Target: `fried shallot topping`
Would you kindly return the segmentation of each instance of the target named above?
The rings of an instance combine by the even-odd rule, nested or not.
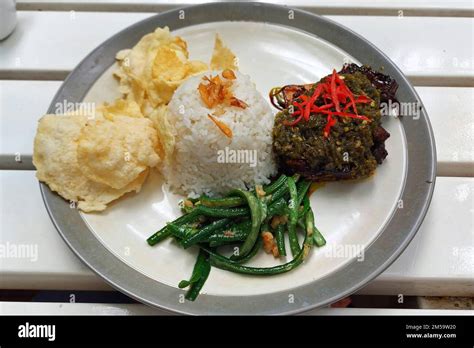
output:
[[[279,254],[277,245],[272,233],[268,231],[264,231],[261,235],[263,242],[263,247],[266,253],[270,254],[271,253],[275,257],[279,257]]]
[[[232,80],[236,79],[235,73],[231,69],[226,69],[221,74],[223,78],[219,75],[213,76],[203,76],[203,82],[199,83],[198,90],[202,100],[207,107],[211,109],[220,105],[227,106],[235,106],[244,109],[249,106],[243,101],[235,97],[231,92]]]
[[[220,121],[213,116],[212,115],[208,114],[208,118],[212,121],[213,121],[216,126],[220,129],[223,134],[229,138],[231,138],[233,137],[233,133],[232,131],[224,122]]]

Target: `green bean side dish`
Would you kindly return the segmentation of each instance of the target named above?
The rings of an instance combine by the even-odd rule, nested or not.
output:
[[[185,296],[187,300],[194,301],[207,280],[212,266],[237,273],[253,275],[269,276],[291,271],[302,263],[307,257],[313,245],[321,247],[327,243],[314,224],[314,216],[309,199],[310,181],[301,180],[297,174],[291,177],[282,175],[267,186],[257,186],[251,191],[238,189],[232,190],[225,198],[212,198],[204,195],[197,199],[185,199],[181,205],[184,215],[166,225],[147,239],[148,245],[153,246],[171,236],[185,249],[197,245],[200,250],[190,279],[179,282],[179,288],[189,288]],[[289,262],[272,267],[261,268],[243,265],[254,257],[264,244],[263,235],[270,232],[274,237],[278,256],[286,256],[285,235],[288,232],[289,244],[293,259]],[[219,254],[217,248],[224,245],[232,245],[237,246],[230,257]],[[300,246],[297,233],[301,229],[305,235],[302,247]]]

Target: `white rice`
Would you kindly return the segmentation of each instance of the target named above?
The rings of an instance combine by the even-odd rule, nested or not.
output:
[[[198,89],[204,75],[208,76],[211,72],[207,72],[189,79],[177,89],[169,105],[168,119],[172,126],[176,142],[174,153],[168,166],[164,167],[164,173],[168,183],[174,191],[194,197],[204,193],[212,196],[224,194],[234,188],[241,188],[252,187],[257,184],[265,184],[269,182],[269,177],[276,174],[276,167],[272,153],[272,127],[275,120],[269,105],[257,91],[254,83],[250,80],[249,76],[236,72],[237,79],[233,80],[232,91],[234,96],[247,103],[248,107],[244,109],[236,107],[226,107],[224,115],[216,116],[217,120],[224,122],[232,131],[233,137],[229,138],[208,118],[207,114],[213,114],[214,109],[208,109],[202,101]],[[221,72],[213,71],[213,76]]]

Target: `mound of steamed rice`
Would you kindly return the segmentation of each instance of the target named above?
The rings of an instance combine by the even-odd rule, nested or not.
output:
[[[235,72],[236,77],[231,89],[234,96],[249,105],[244,109],[233,106],[224,107],[224,114],[215,117],[231,129],[233,134],[231,138],[227,137],[208,116],[217,110],[206,108],[197,89],[204,75],[209,76],[210,72],[190,78],[177,89],[169,105],[167,118],[171,126],[171,131],[175,138],[174,152],[164,169],[164,174],[172,190],[192,197],[202,194],[213,196],[224,194],[235,188],[247,188],[259,184],[269,183],[269,178],[277,172],[272,153],[272,130],[274,118],[269,105],[256,89],[254,84],[247,75]],[[214,71],[213,76],[222,72]]]

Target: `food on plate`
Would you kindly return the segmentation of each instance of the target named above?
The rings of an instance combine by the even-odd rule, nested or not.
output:
[[[171,156],[174,150],[175,143],[175,139],[172,133],[170,122],[168,120],[168,107],[166,103],[156,108],[147,115],[153,122],[158,133],[159,153],[163,161],[163,166],[168,166],[171,160]],[[237,70],[236,63],[236,56],[232,51],[223,44],[222,40],[218,34],[216,34],[214,49],[212,54],[211,63],[211,69],[214,67],[219,70],[219,69],[223,70],[223,77],[227,78],[228,80],[235,79],[235,74],[232,69]],[[216,125],[221,127],[223,131],[230,134],[229,129],[212,115],[208,115],[209,119],[213,121]],[[207,103],[211,102],[210,100],[212,88],[208,88],[203,91],[203,93],[207,93]],[[223,110],[220,106],[218,111],[214,112],[214,115],[218,115]],[[234,98],[233,102],[234,105],[242,102]]]
[[[167,164],[161,167],[166,180],[173,190],[187,195],[196,196],[201,194],[220,195],[231,189],[269,183],[269,177],[277,173],[272,154],[272,139],[273,115],[268,104],[258,92],[250,77],[239,72],[226,69],[222,71],[211,71],[189,78],[177,89],[164,115],[165,121],[174,139],[174,149],[167,159]]]
[[[200,251],[190,279],[179,282],[179,288],[189,288],[185,297],[191,301],[195,300],[208,277],[212,266],[225,270],[237,273],[262,276],[269,276],[288,272],[299,266],[308,256],[313,245],[320,247],[325,245],[326,241],[315,225],[313,212],[309,200],[309,190],[311,182],[301,179],[298,175],[291,177],[282,175],[270,184],[262,187],[258,185],[251,190],[233,189],[223,198],[214,198],[204,195],[196,199],[185,199],[182,204],[184,215],[167,225],[147,239],[148,245],[153,246],[171,236],[185,249],[195,246],[199,247]],[[278,258],[286,256],[285,234],[287,233],[293,260],[271,267],[244,266],[263,248],[266,252]],[[224,254],[215,248],[226,245],[234,245],[240,243],[239,248],[230,255]],[[301,246],[296,233],[300,230],[305,235]]]
[[[186,42],[182,38],[170,34],[166,26],[144,36],[133,48],[120,51],[116,56],[119,69],[114,74],[118,79],[122,97],[111,103],[103,103],[96,108],[94,115],[81,115],[75,120],[72,115],[47,115],[40,121],[35,143],[34,158],[38,178],[65,198],[78,203],[78,208],[86,212],[105,210],[106,204],[130,191],[138,192],[150,169],[161,165],[173,187],[184,189],[185,193],[204,192],[202,187],[217,177],[220,181],[233,179],[226,184],[241,187],[246,184],[266,183],[274,172],[275,167],[268,153],[271,145],[269,136],[259,146],[252,145],[244,150],[251,152],[265,148],[266,152],[254,157],[255,166],[243,163],[224,165],[225,170],[220,173],[216,166],[219,147],[227,146],[233,151],[251,141],[251,136],[260,134],[259,126],[263,124],[266,128],[265,133],[269,135],[272,121],[271,112],[248,78],[238,75],[227,67],[235,68],[235,56],[217,34],[212,59],[212,66],[226,67],[210,80],[202,80],[200,92],[190,93],[189,87],[179,94],[177,100],[182,99],[188,104],[167,106],[176,89],[189,78],[205,71],[211,74],[206,63],[190,60]],[[192,128],[191,135],[206,138],[203,142],[203,157],[183,154],[192,139],[186,131]],[[254,131],[246,131],[239,135],[232,133],[232,127],[239,131],[251,112],[266,116]],[[214,164],[200,172],[205,162],[199,167],[188,167],[201,160],[210,160],[211,151]],[[252,102],[252,107],[234,95],[235,90]],[[60,150],[61,145],[68,149],[67,153],[53,158]],[[54,171],[64,167],[63,175],[54,176]],[[183,106],[191,108],[184,114],[187,120],[180,114]],[[194,111],[193,97],[200,98]],[[186,155],[194,159],[185,165]],[[217,181],[210,191],[219,186]],[[251,88],[246,92],[246,84]],[[70,131],[71,136],[63,132]]]
[[[365,178],[373,174],[378,164],[381,164],[387,155],[384,142],[390,135],[381,125],[380,105],[382,91],[385,98],[394,98],[397,83],[386,75],[373,72],[369,67],[357,68],[347,65],[339,74],[335,70],[316,84],[292,85],[271,90],[272,103],[282,110],[276,115],[273,133],[273,148],[280,170],[287,174],[299,173],[311,181],[328,181]]]
[[[225,46],[219,34],[216,34],[214,48],[211,60],[210,65],[211,70],[224,70],[228,69],[233,70],[238,70],[238,61],[235,55],[229,48]]]
[[[171,35],[168,27],[158,28],[152,33],[146,35],[132,48],[119,51],[116,56],[119,68],[114,74],[119,80],[120,85],[119,89],[126,99],[135,101],[140,107],[143,114],[147,116],[156,108],[169,102],[176,88],[189,77],[209,69],[206,63],[198,61],[190,61],[186,42],[178,36]]]
[[[364,178],[373,174],[386,157],[385,142],[390,135],[381,125],[381,103],[394,100],[398,84],[393,79],[368,67],[349,64],[313,84],[289,85],[270,91],[271,103],[280,110],[275,117],[249,76],[239,72],[236,55],[216,36],[210,64],[190,60],[186,42],[164,27],[146,35],[133,48],[117,52],[118,70],[114,73],[118,80],[121,97],[112,103],[104,103],[96,108],[94,117],[84,114],[46,115],[39,122],[34,147],[33,162],[37,169],[37,177],[64,198],[77,203],[78,208],[85,212],[104,210],[109,203],[129,192],[139,192],[151,168],[159,168],[170,189],[187,197],[181,204],[183,215],[163,227],[146,240],[151,247],[171,236],[183,248],[198,247],[199,253],[190,279],[179,282],[179,288],[189,288],[185,298],[194,301],[207,280],[212,266],[232,272],[251,275],[275,275],[293,270],[307,258],[313,246],[323,247],[327,242],[315,225],[310,196],[319,182]],[[246,266],[262,248],[280,262],[271,267]],[[230,255],[222,247],[234,246]]]
[[[113,103],[104,103],[98,106],[96,110],[96,114],[109,120],[119,116],[135,117],[137,118],[144,117],[141,111],[140,107],[137,103],[133,101],[120,99],[116,99]]]
[[[160,159],[157,153],[158,139],[157,134],[150,120],[144,117],[138,118],[123,116],[117,116],[111,119],[91,120],[82,127],[77,143],[77,160],[83,174],[89,179],[109,186],[116,189],[121,189],[134,180],[149,167],[154,167],[159,163]]]
[[[83,115],[44,115],[39,122],[34,144],[33,163],[37,170],[37,178],[45,183],[64,198],[73,202],[77,202],[77,207],[85,212],[105,210],[107,204],[128,192],[134,191],[138,193],[147,176],[148,169],[143,171],[128,184],[119,189],[113,188],[102,183],[91,180],[84,174],[77,160],[77,145],[83,128],[89,121],[88,117]]]
[[[275,117],[273,126],[267,121],[272,119],[248,77],[227,67],[220,71],[202,74],[189,79],[178,88],[167,108],[154,118],[173,134],[175,148],[165,156],[170,160],[164,170],[169,183],[183,193],[191,194],[182,203],[183,215],[165,226],[147,239],[148,245],[153,246],[171,236],[184,248],[195,246],[201,248],[190,279],[181,281],[178,287],[189,288],[185,298],[194,301],[203,287],[213,266],[228,271],[252,275],[272,275],[290,271],[302,263],[314,245],[322,248],[327,242],[315,225],[314,217],[309,198],[316,188],[314,182],[362,178],[371,175],[387,155],[383,144],[390,134],[381,127],[380,102],[395,99],[396,82],[387,76],[373,72],[369,67],[345,66],[342,73],[333,72],[315,84],[293,85],[272,89],[270,95],[272,104],[281,110]],[[257,149],[255,144],[262,146],[258,151],[268,156],[266,166],[255,171],[247,170],[248,177],[241,167],[228,172],[223,164],[215,163],[215,151],[225,146],[236,146],[235,150],[251,147]],[[287,257],[285,234],[293,260],[264,268],[246,265],[261,249],[277,258]],[[269,183],[264,181],[275,173],[273,154],[283,175]],[[238,246],[231,255],[226,255],[216,248],[229,245]],[[304,240],[301,246],[298,235],[304,233]],[[251,131],[250,138],[243,137]],[[255,111],[256,104],[261,112]]]
[[[374,70],[370,67],[365,65],[360,66],[354,63],[349,64],[345,64],[339,74],[353,74],[357,72],[361,73],[369,79],[372,84],[380,93],[380,102],[398,101],[395,96],[398,88],[398,83],[394,79],[388,75]]]
[[[146,178],[150,168],[155,166],[161,161],[158,152],[158,136],[151,120],[143,117],[135,103],[118,99],[115,103],[102,105],[96,109],[94,114],[46,115],[40,119],[34,144],[33,162],[37,170],[37,177],[64,198],[77,203],[78,209],[87,212],[104,210],[107,204],[128,192],[139,191]]]
[[[156,131],[158,135],[158,153],[160,157],[163,162],[163,166],[167,166],[169,163],[172,154],[174,150],[175,143],[175,139],[172,133],[171,125],[168,120],[168,109],[167,105],[163,105],[156,108],[148,117],[152,121]]]

